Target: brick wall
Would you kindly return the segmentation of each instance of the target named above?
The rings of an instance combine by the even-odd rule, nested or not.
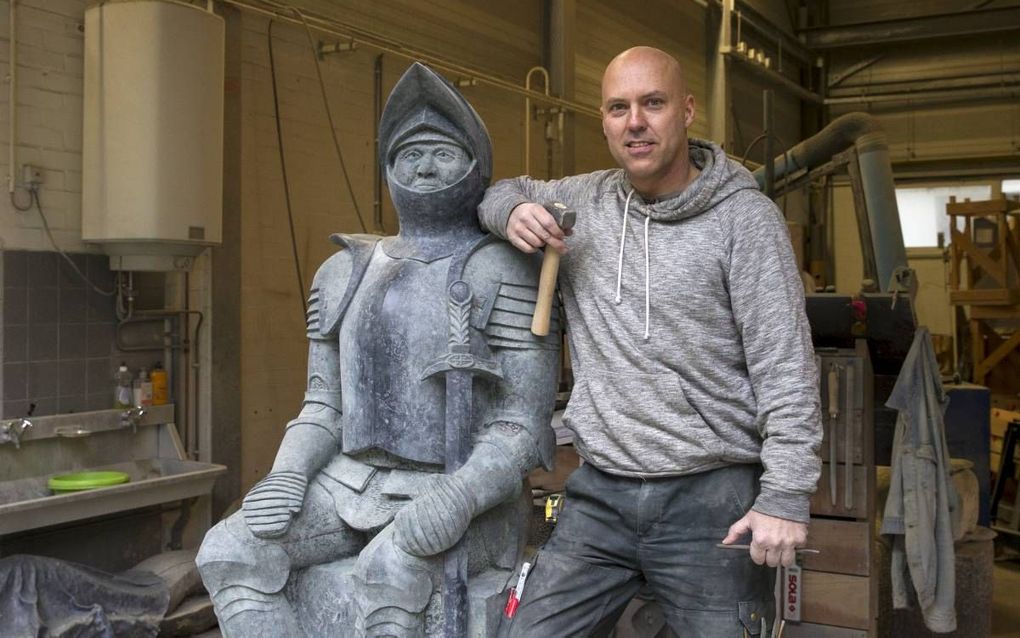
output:
[[[40,198],[56,242],[64,250],[78,252],[88,250],[81,241],[81,163],[83,71],[83,21],[85,0],[19,0],[17,4],[17,120],[16,176],[20,181],[20,165],[31,164],[43,170],[44,183]],[[51,250],[51,245],[42,230],[42,223],[36,210],[16,212],[6,195],[0,198],[0,249]],[[6,82],[0,94],[0,189],[7,186],[10,108]],[[0,62],[5,72],[10,60],[9,17],[6,5],[0,15]],[[28,204],[28,194],[21,189],[17,194],[20,206]]]

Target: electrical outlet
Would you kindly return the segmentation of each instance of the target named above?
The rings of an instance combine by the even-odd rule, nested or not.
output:
[[[37,186],[43,183],[43,172],[41,168],[28,164],[24,164],[22,168],[23,174],[22,178],[23,182],[26,186]]]

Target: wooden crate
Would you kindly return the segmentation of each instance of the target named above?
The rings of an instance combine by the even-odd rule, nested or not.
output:
[[[1001,462],[1001,453],[1006,429],[1009,423],[1013,421],[1020,421],[1020,412],[996,408],[992,408],[991,418],[990,466],[991,472],[997,472]],[[1020,466],[1020,447],[1015,451],[1014,458],[1018,468]]]
[[[805,554],[802,558],[802,568],[811,570],[862,576],[868,576],[871,571],[872,550],[871,531],[868,521],[849,521],[817,518],[812,520],[806,546],[819,550],[820,554]]]
[[[867,346],[861,341],[854,350],[821,353],[821,403],[825,428],[821,452],[823,458],[822,471],[811,505],[812,518],[807,546],[819,550],[819,554],[804,554],[799,557],[802,569],[800,623],[787,622],[784,635],[826,638],[861,638],[877,635],[877,572],[874,568],[873,540],[876,503],[875,486],[873,402],[873,378]],[[829,374],[833,364],[840,370],[840,385],[837,399],[839,408],[835,424],[829,417]],[[847,452],[844,439],[848,427],[853,431],[853,446],[848,457],[852,464],[853,502],[850,508],[845,507]],[[836,467],[836,505],[831,504],[829,467]],[[846,395],[846,370],[850,365],[854,370],[853,398]],[[835,431],[836,459],[829,459],[829,437]]]
[[[871,629],[873,616],[876,611],[872,609],[871,579],[866,576],[856,576],[803,570],[803,582],[801,616],[802,622],[823,624],[854,629],[865,630]]]

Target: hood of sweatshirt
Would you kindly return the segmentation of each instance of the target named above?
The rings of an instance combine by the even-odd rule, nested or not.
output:
[[[748,189],[759,191],[758,184],[750,173],[729,161],[724,151],[717,145],[708,141],[693,138],[689,140],[689,155],[692,162],[700,171],[698,177],[682,191],[647,200],[634,191],[631,206],[653,221],[662,222],[678,221],[692,217],[712,208],[738,191]],[[634,189],[624,176],[619,187],[628,193]]]

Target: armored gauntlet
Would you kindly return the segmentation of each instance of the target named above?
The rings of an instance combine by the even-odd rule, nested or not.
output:
[[[284,535],[289,528],[294,515],[300,511],[303,505],[307,484],[307,478],[300,473],[291,471],[279,471],[270,473],[252,489],[244,499],[242,507],[245,520],[250,530],[258,538],[275,538]]]

